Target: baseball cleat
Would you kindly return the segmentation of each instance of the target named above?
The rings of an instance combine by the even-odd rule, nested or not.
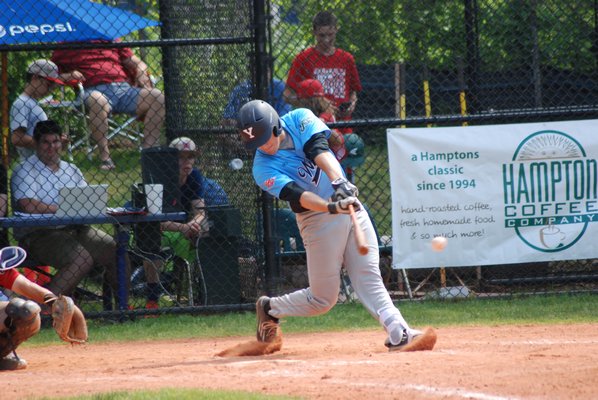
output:
[[[279,319],[271,316],[267,313],[270,309],[270,298],[266,296],[261,296],[256,303],[257,330],[256,335],[258,341],[263,342],[272,342],[278,334],[279,326]]]
[[[427,328],[424,332],[412,329],[403,331],[403,336],[399,344],[393,345],[388,338],[386,340],[384,344],[389,350],[389,352],[406,352],[417,351],[432,350],[437,340],[437,335],[433,328]]]
[[[0,370],[19,370],[27,368],[27,362],[23,359],[10,355],[0,359]]]

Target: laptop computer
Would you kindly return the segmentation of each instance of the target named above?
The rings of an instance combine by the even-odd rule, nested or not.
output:
[[[58,209],[55,215],[58,217],[94,217],[104,215],[106,211],[108,192],[107,194],[108,184],[101,184],[99,185],[90,185],[82,187],[64,187],[59,190],[59,202]]]

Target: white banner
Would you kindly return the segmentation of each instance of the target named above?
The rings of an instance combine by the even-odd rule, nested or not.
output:
[[[598,120],[464,127],[391,129],[387,131],[392,198],[393,262],[395,268],[453,267],[593,258],[598,258],[597,233],[598,223]],[[437,236],[446,236],[448,244],[444,251],[436,252],[431,249],[431,239]]]

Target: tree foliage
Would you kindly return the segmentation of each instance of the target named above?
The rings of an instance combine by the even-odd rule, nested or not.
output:
[[[279,71],[287,71],[294,54],[313,43],[311,32],[311,18],[319,11],[326,9],[333,11],[338,17],[340,29],[337,39],[338,46],[352,52],[359,63],[375,65],[405,62],[414,65],[424,64],[435,69],[454,68],[456,58],[465,58],[466,29],[464,16],[466,0],[380,0],[373,2],[359,2],[302,0],[272,0],[273,10],[281,12],[274,25],[275,50]],[[470,3],[476,6],[479,53],[481,64],[489,70],[501,69],[530,64],[532,51],[540,51],[542,64],[556,68],[590,70],[595,66],[595,50],[592,46],[596,36],[595,20],[597,11],[593,0],[583,0],[572,2],[552,0],[517,1],[497,0],[478,0]]]

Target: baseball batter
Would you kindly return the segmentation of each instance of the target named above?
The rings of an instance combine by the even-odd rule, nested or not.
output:
[[[377,238],[369,217],[357,198],[359,190],[346,179],[342,168],[328,146],[327,140],[331,133],[330,129],[308,109],[298,109],[280,117],[269,104],[261,100],[254,100],[247,103],[240,109],[238,119],[241,140],[249,150],[257,149],[254,160],[253,175],[256,182],[263,190],[282,200],[288,201],[297,216],[297,221],[306,250],[309,287],[278,297],[260,297],[256,304],[258,341],[271,342],[279,333],[279,319],[288,316],[313,316],[328,312],[337,303],[341,267],[344,265],[357,295],[364,306],[380,323],[388,334],[385,344],[391,352],[409,346],[423,336],[421,331],[410,328],[398,309],[394,305],[384,285],[380,274]],[[354,239],[349,205],[354,205],[358,221],[365,235],[369,250],[368,255],[360,255]]]

